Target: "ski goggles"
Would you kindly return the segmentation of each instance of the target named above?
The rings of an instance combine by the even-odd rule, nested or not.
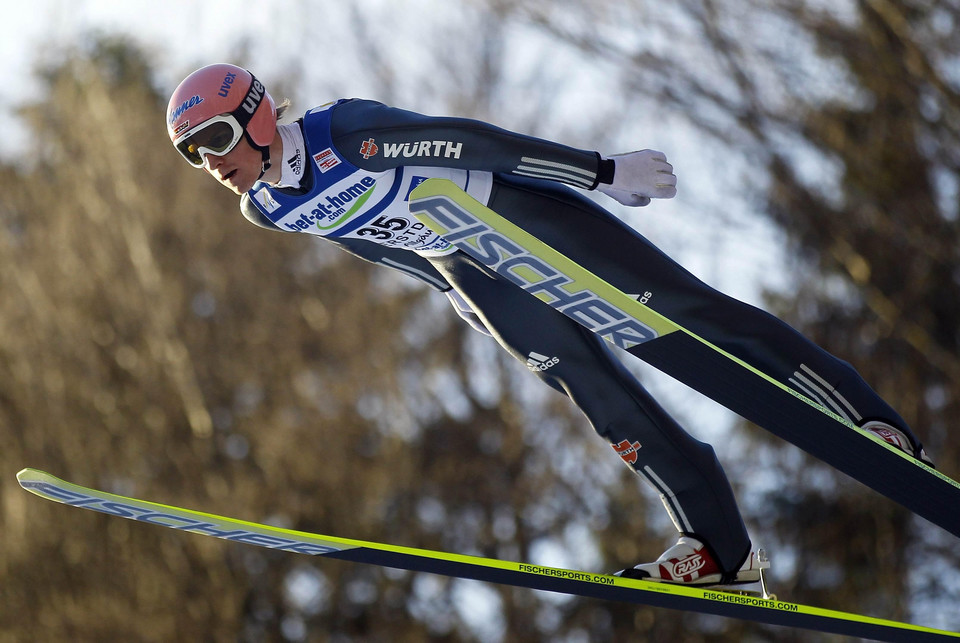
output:
[[[181,155],[192,165],[197,168],[203,168],[205,155],[223,156],[233,150],[243,135],[247,126],[266,94],[262,84],[251,73],[251,83],[244,100],[231,112],[215,116],[188,130],[174,140],[174,145]]]
[[[223,156],[233,150],[243,135],[244,130],[233,114],[222,114],[214,117],[189,130],[175,139],[174,144],[179,153],[193,166],[199,168],[203,167],[205,155]]]

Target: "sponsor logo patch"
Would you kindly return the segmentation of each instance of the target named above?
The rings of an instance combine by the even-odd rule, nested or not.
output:
[[[265,93],[265,89],[258,79],[255,78],[243,101],[241,106],[246,112],[252,116],[260,104]]]
[[[658,337],[659,333],[645,322],[604,299],[585,284],[527,250],[477,217],[454,200],[444,195],[438,195],[416,200],[411,209],[415,214],[426,218],[443,231],[442,236],[448,243],[455,244],[499,275],[523,288],[527,291],[619,347],[627,349]]]
[[[459,142],[436,140],[429,141],[421,141],[394,143],[383,143],[383,154],[385,158],[404,158],[427,157],[460,159],[463,143]]]
[[[284,226],[290,230],[297,232],[309,229],[313,227],[329,228],[331,224],[348,215],[351,216],[360,209],[373,192],[371,190],[377,182],[371,177],[367,176],[352,184],[345,184],[336,186],[319,197],[310,213],[301,213],[299,218],[289,221],[284,221]]]
[[[611,445],[620,457],[627,463],[632,465],[636,463],[638,458],[638,451],[642,445],[637,441],[632,442],[632,443],[625,439],[617,444],[613,444]]]
[[[676,577],[686,576],[694,573],[701,569],[705,566],[706,562],[705,558],[700,554],[693,554],[685,558],[680,560],[674,565],[673,574]]]
[[[289,166],[294,173],[299,176],[302,172],[302,156],[301,151],[297,148],[295,155],[291,157],[287,160]]]
[[[531,352],[528,357],[526,365],[530,371],[537,372],[541,372],[545,371],[559,363],[559,358],[555,357],[549,357],[535,352]]]
[[[221,86],[217,94],[222,97],[228,97],[229,93],[236,78],[236,73],[228,72],[222,81]]]
[[[327,148],[324,150],[312,156],[317,165],[321,173],[325,173],[331,169],[339,165],[342,162],[331,148]]]
[[[360,153],[364,159],[368,159],[373,156],[377,154],[379,150],[378,146],[373,138],[370,138],[361,144]]]
[[[204,99],[197,95],[195,95],[184,101],[178,106],[172,110],[169,120],[169,124],[172,124],[182,116],[184,112],[202,103]]]
[[[271,213],[277,210],[281,206],[272,196],[267,188],[262,188],[254,194],[254,198],[269,212]]]

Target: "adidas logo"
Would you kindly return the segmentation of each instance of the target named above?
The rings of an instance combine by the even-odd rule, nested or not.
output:
[[[549,357],[535,352],[531,352],[528,357],[526,364],[529,369],[534,372],[541,372],[545,371],[559,363],[559,357]]]

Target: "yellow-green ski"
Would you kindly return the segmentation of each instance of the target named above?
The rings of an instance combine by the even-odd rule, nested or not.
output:
[[[600,573],[563,569],[301,532],[137,499],[88,488],[65,481],[42,471],[27,468],[18,473],[17,478],[23,488],[41,497],[60,503],[147,523],[237,542],[291,552],[517,586],[595,598],[707,613],[765,623],[888,641],[916,642],[960,640],[960,634],[877,618],[806,606],[782,601],[707,589],[620,578]]]
[[[428,179],[410,193],[410,210],[421,222],[498,275],[510,281],[602,337],[744,417],[902,505],[960,538],[960,483],[859,427],[835,412],[726,351],[628,295],[467,194],[448,179]]]

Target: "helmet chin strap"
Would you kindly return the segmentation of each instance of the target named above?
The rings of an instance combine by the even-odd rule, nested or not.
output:
[[[256,144],[245,129],[244,131],[244,136],[248,142],[254,149],[258,149],[261,153],[261,171],[258,180],[262,179],[264,175],[271,167],[271,163],[269,146],[263,146]]]
[[[262,158],[262,165],[261,172],[258,178],[258,180],[262,179],[266,172],[270,169],[271,165],[270,157],[268,148],[264,147],[265,148],[261,148]]]

